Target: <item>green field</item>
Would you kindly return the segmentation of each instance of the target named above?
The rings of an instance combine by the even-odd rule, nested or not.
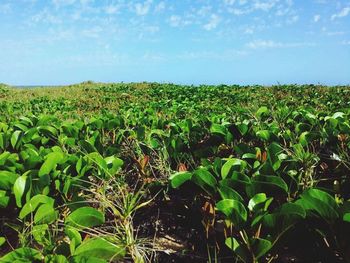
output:
[[[151,83],[110,84],[87,82],[64,87],[14,88],[0,84],[0,262],[50,262],[55,263],[146,262],[350,262],[350,87],[328,87],[313,85],[263,86],[186,86]]]

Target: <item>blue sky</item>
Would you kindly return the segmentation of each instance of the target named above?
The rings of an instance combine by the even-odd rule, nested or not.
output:
[[[350,0],[218,0],[214,1],[202,0],[166,0],[162,1],[148,0],[133,1],[115,0],[0,0],[0,82],[16,85],[63,84],[77,83],[86,80],[110,82],[131,82],[146,81],[169,82],[188,84],[284,84],[293,83],[350,84]]]

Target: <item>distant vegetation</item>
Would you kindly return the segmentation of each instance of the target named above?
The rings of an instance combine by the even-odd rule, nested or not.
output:
[[[86,82],[64,87],[15,89],[0,83],[0,262],[139,262],[350,262],[350,87],[299,86],[295,85],[266,87],[256,86],[186,86],[152,83],[110,84]]]

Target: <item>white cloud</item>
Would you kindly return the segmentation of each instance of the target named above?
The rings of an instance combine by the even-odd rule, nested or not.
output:
[[[141,3],[139,3],[135,4],[135,11],[137,15],[142,16],[147,15],[149,12],[153,1],[151,0],[146,0],[145,2]]]
[[[86,37],[93,38],[99,38],[100,34],[103,30],[102,27],[98,26],[95,26],[93,27],[82,31],[82,35]]]
[[[345,45],[350,45],[350,40],[348,41],[343,41],[342,44]]]
[[[227,61],[238,58],[239,57],[245,56],[249,54],[249,52],[245,50],[240,50],[231,49],[227,50],[224,50],[220,52],[210,51],[205,50],[203,51],[196,51],[186,52],[178,54],[176,58],[182,60],[198,60],[205,59],[216,60]]]
[[[155,12],[159,12],[163,11],[166,7],[166,5],[164,1],[162,1],[158,3],[155,8]]]
[[[254,30],[253,27],[249,27],[245,29],[244,32],[246,34],[254,34]]]
[[[160,30],[160,27],[157,25],[150,25],[146,23],[141,23],[137,25],[135,23],[135,28],[138,34],[138,39],[147,41],[151,42],[155,42],[159,41],[159,38],[157,38],[157,34]]]
[[[157,26],[145,26],[143,29],[143,31],[153,34],[154,34],[160,31],[160,28]]]
[[[264,49],[283,48],[303,47],[308,46],[313,46],[316,44],[312,43],[298,42],[286,43],[280,42],[276,42],[272,40],[255,40],[246,44],[246,48],[247,47],[251,49]]]
[[[321,16],[317,14],[318,15],[314,15],[313,20],[316,24],[321,18]]]
[[[290,12],[290,8],[285,8],[281,6],[277,11],[276,14],[278,16],[282,16],[286,15]]]
[[[251,11],[250,9],[246,9],[234,8],[230,8],[229,7],[228,12],[233,14],[237,16],[238,16],[250,13]]]
[[[170,26],[175,27],[182,27],[188,25],[190,25],[192,22],[191,21],[184,18],[178,15],[171,15],[168,21],[170,25]]]
[[[299,16],[297,15],[295,15],[287,19],[286,23],[288,24],[292,24],[297,22],[299,20]]]
[[[337,13],[332,15],[331,18],[331,20],[334,20],[338,18],[342,18],[348,16],[350,13],[350,7],[346,7],[344,8]]]
[[[202,6],[197,12],[198,15],[201,16],[209,16],[210,13],[211,15],[211,11],[212,7],[207,5],[206,6]]]
[[[148,62],[164,62],[166,60],[166,56],[160,53],[148,52],[146,52],[142,57],[142,59],[147,61]]]
[[[259,0],[256,0],[253,5],[253,8],[257,10],[268,11],[274,7],[277,3],[278,2],[280,1],[278,0],[267,0],[263,1]]]
[[[57,24],[61,24],[62,22],[61,18],[57,16],[54,15],[46,9],[42,10],[44,11],[41,11],[35,15],[31,17],[31,21],[35,23],[40,23]]]
[[[180,16],[176,15],[172,15],[169,20],[169,22],[172,27],[176,27],[180,26],[182,19]]]
[[[119,13],[119,11],[120,7],[117,5],[108,5],[110,6],[106,6],[104,9],[106,14],[111,15],[118,13]]]
[[[243,5],[244,5],[249,1],[245,0],[223,0],[224,5],[231,6],[233,6],[234,4]]]
[[[346,33],[343,31],[331,31],[326,33],[327,35],[328,36],[332,36],[343,35]]]
[[[210,21],[202,27],[206,30],[209,31],[214,29],[218,26],[221,21],[221,19],[218,15],[214,14],[212,14],[210,18]]]

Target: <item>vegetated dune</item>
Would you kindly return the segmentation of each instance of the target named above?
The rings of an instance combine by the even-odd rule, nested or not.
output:
[[[61,87],[17,88],[0,84],[0,262],[142,262],[350,262],[350,176],[350,87],[329,87],[312,85],[246,86],[188,86],[153,83],[84,83]]]

